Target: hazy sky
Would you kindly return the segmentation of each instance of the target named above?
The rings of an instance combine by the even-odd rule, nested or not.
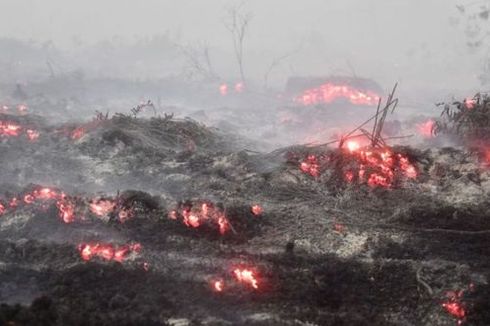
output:
[[[301,53],[291,60],[291,70],[298,70],[306,74],[314,74],[317,68],[322,74],[326,70],[349,69],[368,74],[381,75],[388,80],[414,78],[431,81],[440,79],[443,84],[450,80],[471,82],[477,72],[472,70],[476,59],[465,52],[463,33],[449,24],[450,18],[455,15],[455,5],[469,0],[250,0],[245,2],[247,10],[254,14],[247,42],[250,58],[264,58],[263,67],[274,57],[302,46]],[[225,15],[224,6],[237,2],[229,0],[18,0],[0,0],[0,37],[10,37],[40,40],[53,40],[56,45],[68,48],[73,46],[75,36],[82,40],[83,45],[121,35],[126,40],[167,32],[186,41],[203,40],[217,47],[230,48],[230,38],[223,26]],[[453,70],[457,73],[467,71],[466,75],[456,78],[442,78],[435,76]]]
[[[187,36],[212,40],[218,40],[224,36],[222,21],[225,15],[223,8],[235,1],[229,0],[24,0],[0,0],[0,28],[2,36],[42,39],[52,39],[59,43],[68,44],[74,34],[90,41],[103,39],[118,35],[124,35],[130,37],[136,35],[150,35],[168,31],[179,32]],[[308,32],[317,31],[327,36],[337,35],[346,36],[348,41],[358,38],[374,39],[371,35],[380,36],[384,39],[397,38],[425,41],[443,33],[447,27],[448,16],[454,9],[455,0],[283,0],[248,0],[245,6],[254,14],[255,38],[263,41],[303,36]]]

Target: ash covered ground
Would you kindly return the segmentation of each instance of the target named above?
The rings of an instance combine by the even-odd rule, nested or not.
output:
[[[317,128],[328,134],[337,133],[340,119],[365,121],[377,107],[349,108],[350,116],[332,112],[332,108],[263,109],[279,103],[254,96],[240,98],[241,107],[230,103],[215,104],[216,109],[202,110],[198,104],[148,105],[147,101],[130,111],[130,104],[111,100],[82,103],[70,99],[54,100],[44,88],[44,96],[26,100],[27,106],[4,108],[0,117],[0,174],[0,325],[457,325],[490,325],[490,154],[462,146],[444,147],[445,140],[431,139],[418,147],[401,138],[396,146],[371,148],[350,143],[345,146],[297,145],[309,142],[309,136],[325,139]],[[396,138],[398,129],[424,129],[422,118],[407,119],[386,123],[385,131]],[[73,121],[71,116],[85,116],[84,120]],[[38,92],[35,88],[24,91],[32,94]],[[264,124],[269,118],[278,123]]]

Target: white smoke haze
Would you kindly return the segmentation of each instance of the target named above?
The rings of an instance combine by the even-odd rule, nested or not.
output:
[[[378,0],[321,1],[317,0],[293,1],[267,0],[249,0],[244,3],[244,10],[253,15],[245,42],[245,66],[250,76],[259,80],[275,58],[293,52],[273,73],[274,81],[278,84],[293,73],[302,75],[353,74],[368,76],[390,86],[396,79],[408,88],[469,89],[478,86],[479,59],[467,51],[463,31],[450,20],[457,16],[456,6],[466,1],[429,0],[422,2]],[[154,42],[153,49],[160,52],[145,51],[149,58],[142,55],[132,65],[144,66],[146,59],[152,63],[160,56],[160,68],[150,71],[143,68],[127,72],[127,77],[139,78],[154,77],[175,73],[171,68],[172,51],[164,46],[158,49],[165,41],[186,44],[205,42],[210,46],[212,59],[221,71],[231,73],[233,61],[222,59],[231,56],[232,45],[230,36],[223,23],[226,18],[225,7],[233,5],[234,1],[212,0],[185,0],[177,1],[161,0],[133,1],[129,0],[79,1],[45,0],[2,0],[0,4],[0,36],[41,43],[50,42],[64,54],[66,69],[89,68],[95,57],[86,63],[87,54],[99,53],[99,60],[126,55],[125,51],[108,53],[108,47],[118,48],[133,44]]]
[[[210,110],[223,106],[236,106],[268,110],[277,105],[269,101],[283,92],[288,78],[296,76],[344,76],[370,78],[383,88],[383,97],[397,81],[401,109],[395,118],[404,119],[417,114],[432,116],[437,114],[433,103],[450,99],[467,97],[485,89],[481,77],[486,57],[485,44],[474,52],[467,46],[468,36],[467,32],[470,13],[460,14],[457,5],[469,5],[472,1],[446,0],[410,1],[368,0],[323,1],[317,0],[293,1],[157,0],[138,1],[122,0],[103,0],[72,1],[2,0],[0,4],[0,80],[4,85],[0,91],[3,98],[10,95],[14,84],[30,85],[29,93],[47,93],[44,86],[37,87],[32,83],[45,81],[52,77],[69,76],[74,84],[71,88],[64,80],[53,86],[51,94],[77,101],[83,100],[91,115],[95,109],[116,112],[150,99],[180,115],[189,115],[205,123],[234,131],[239,124],[247,135],[256,135],[258,126],[254,122],[247,126],[247,114]],[[241,78],[233,47],[233,38],[226,27],[230,22],[229,8],[237,8],[250,18],[243,42],[243,67],[248,89],[260,95],[253,101],[216,102],[219,84],[227,83],[231,89]],[[302,142],[309,139],[283,136],[288,139],[275,144]],[[208,100],[195,95],[201,91],[200,87],[213,94]],[[197,88],[183,88],[189,80],[200,82]],[[81,88],[76,82],[101,79],[101,83],[88,82]],[[76,118],[87,119],[80,111],[72,109]],[[269,100],[261,101],[262,94],[267,94]],[[261,127],[271,122],[265,117]],[[274,131],[259,133],[261,138]],[[324,131],[322,139],[333,132]]]

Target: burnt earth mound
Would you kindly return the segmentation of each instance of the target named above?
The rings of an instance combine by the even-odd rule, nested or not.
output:
[[[457,325],[489,325],[488,294],[490,275],[490,172],[483,156],[463,148],[447,148],[422,151],[408,147],[342,148],[295,146],[268,153],[250,152],[250,143],[190,120],[168,116],[145,119],[125,115],[99,116],[86,123],[49,126],[26,115],[21,118],[1,117],[10,123],[0,126],[0,165],[0,325]]]

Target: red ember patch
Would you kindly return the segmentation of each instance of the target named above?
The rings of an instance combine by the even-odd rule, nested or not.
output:
[[[254,274],[254,272],[248,269],[242,269],[236,268],[233,272],[235,277],[239,283],[245,283],[251,286],[255,289],[258,289],[258,282],[256,277]]]
[[[338,85],[331,83],[327,83],[316,88],[309,89],[303,92],[304,93],[293,100],[306,106],[310,105],[314,105],[322,103],[328,104],[342,98],[348,100],[351,104],[371,106],[377,105],[380,97],[379,95],[373,92],[360,90],[348,85]]]

